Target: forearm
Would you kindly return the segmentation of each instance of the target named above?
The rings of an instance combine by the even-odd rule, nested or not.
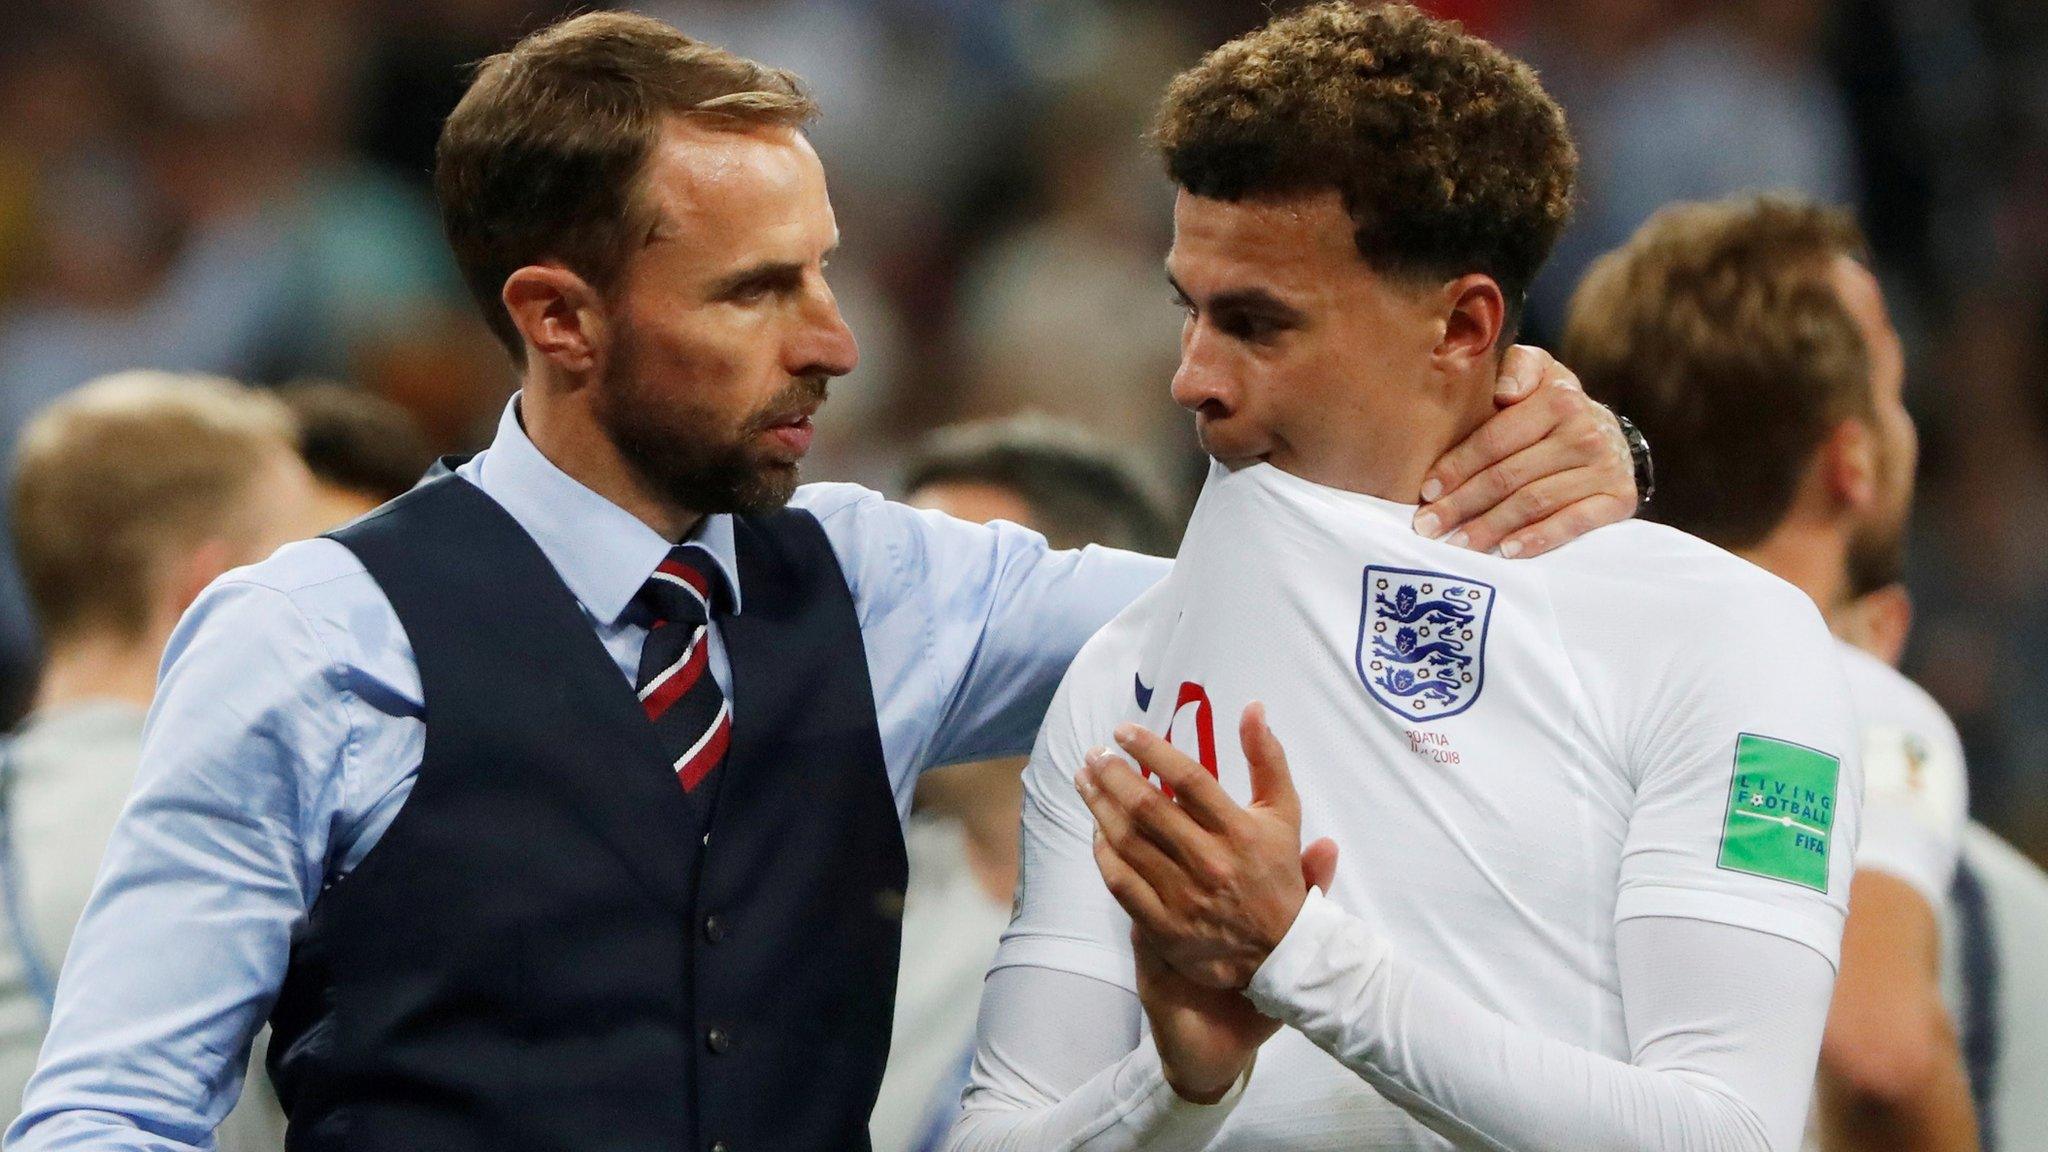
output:
[[[992,972],[984,995],[978,1048],[962,1115],[945,1148],[952,1152],[1196,1152],[1210,1144],[1244,1090],[1244,1078],[1214,1105],[1197,1105],[1180,1099],[1167,1084],[1151,1040],[1139,1034],[1130,1047],[1140,1010],[1135,994],[1089,978],[1047,969],[1015,967]]]
[[[1313,896],[1293,931],[1254,981],[1249,994],[1262,1010],[1300,1031],[1425,1125],[1467,1148],[1523,1152],[1662,1152],[1788,1152],[1796,1147],[1826,1000],[1826,986],[1790,1044],[1758,1044],[1757,1048],[1781,1053],[1777,1069],[1765,1068],[1747,1085],[1724,1076],[1728,1050],[1739,1047],[1710,1028],[1656,1024],[1639,1033],[1653,1041],[1661,1035],[1692,1035],[1691,1042],[1664,1046],[1640,1043],[1633,1064],[1561,1042],[1491,1012],[1449,982],[1402,959],[1356,918]],[[1797,1082],[1796,1093],[1760,1101],[1757,1087],[1773,1076]],[[1822,974],[1827,962],[1811,955]]]
[[[1818,1079],[1817,1103],[1823,1152],[1976,1152],[1979,1146],[1976,1118],[1967,1077],[1959,1059],[1940,1060],[1920,1089],[1903,1098],[1871,1094],[1824,1072]]]
[[[1165,1080],[1149,1038],[1120,1061],[1104,1069],[1062,1099],[1034,1101],[975,1086],[968,1090],[962,1116],[945,1148],[951,1152],[1195,1152],[1209,1145],[1244,1089],[1244,1079],[1214,1105],[1196,1105],[1179,1099]]]
[[[1958,1041],[1939,989],[1940,931],[1937,916],[1919,881],[1892,871],[1889,862],[1865,868],[1860,854],[1843,938],[1841,976],[1836,985],[1821,1056],[1816,1105],[1827,1152],[1973,1152],[1978,1147],[1974,1108]],[[1882,846],[1897,849],[1902,838],[1894,835]]]

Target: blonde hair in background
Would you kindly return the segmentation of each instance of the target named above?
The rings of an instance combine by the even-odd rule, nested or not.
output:
[[[12,476],[12,524],[20,566],[46,640],[61,640],[95,629],[112,629],[132,639],[147,628],[154,590],[165,565],[179,553],[217,539],[244,545],[254,540],[255,483],[281,455],[296,455],[297,424],[289,409],[274,397],[231,381],[207,376],[136,370],[98,379],[64,396],[29,423],[17,447]]]
[[[1559,354],[1579,374],[1589,394],[1632,419],[1656,447],[1657,498],[1645,511],[1649,516],[1726,548],[1752,547],[1769,535],[1790,509],[1812,459],[1836,423],[1873,413],[1870,359],[1860,331],[1829,277],[1834,258],[1866,259],[1867,245],[1852,216],[1844,210],[1783,195],[1746,195],[1716,202],[1674,204],[1659,211],[1620,248],[1595,261],[1573,296]]]

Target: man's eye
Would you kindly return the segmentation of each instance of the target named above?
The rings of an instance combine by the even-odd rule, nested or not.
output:
[[[763,280],[741,284],[730,293],[729,299],[736,303],[749,304],[759,304],[778,292],[778,285],[772,282]]]
[[[1249,341],[1263,341],[1271,338],[1278,333],[1279,327],[1265,318],[1243,315],[1233,315],[1218,320],[1217,325],[1226,334],[1238,339]]]

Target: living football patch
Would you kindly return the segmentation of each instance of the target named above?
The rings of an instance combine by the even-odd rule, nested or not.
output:
[[[1731,790],[1717,864],[1722,868],[1782,881],[1825,892],[1828,886],[1830,846],[1840,765],[1838,757],[1787,741],[1745,733],[1738,737]]]

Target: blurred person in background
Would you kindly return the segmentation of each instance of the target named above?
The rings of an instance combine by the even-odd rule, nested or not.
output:
[[[1539,333],[1556,332],[1572,288],[1592,258],[1620,245],[1657,208],[1672,201],[1713,199],[1748,190],[1787,190],[1828,203],[1852,203],[1858,191],[1858,167],[1848,110],[1821,53],[1829,6],[1826,0],[1562,0],[1530,36],[1534,63],[1558,86],[1585,155],[1584,206],[1532,291],[1531,312]]]
[[[1977,1114],[1979,1147],[1985,1152],[2048,1148],[2048,873],[1989,828],[1973,819],[1964,830],[1956,872],[1942,912],[1942,990],[1953,1019]],[[1831,620],[1838,635],[1886,663],[1896,665],[1905,650],[1914,615],[1910,594],[1904,585],[1893,582],[1845,605]]]
[[[2048,873],[1980,822],[1972,821],[1964,831],[1961,856],[1945,915],[1943,991],[1958,1024],[1962,1049],[1978,1114],[1980,1146],[1985,1152],[2017,1152],[2048,1147]]]
[[[1736,552],[1804,590],[1838,628],[1889,649],[1899,613],[1893,600],[1865,601],[1899,580],[1917,458],[1917,436],[1903,402],[1905,360],[1860,233],[1849,214],[1795,199],[1748,198],[1670,207],[1656,214],[1625,246],[1597,261],[1574,297],[1562,347],[1583,368],[1591,394],[1628,412],[1663,447],[1652,517]],[[1955,1031],[1942,999],[1940,918],[1955,874],[1968,810],[1963,750],[1953,724],[1932,697],[1879,658],[1845,641],[1840,645],[1862,734],[1866,805],[1839,971],[1820,1058],[1816,1104],[1820,1144],[1831,1152],[1968,1152],[1978,1147],[1972,1097]]]
[[[937,1152],[959,1111],[984,978],[1009,914],[1017,880],[1022,756],[932,769],[920,778],[905,836],[909,867],[893,1039],[871,1127],[877,1152]],[[907,463],[902,488],[905,503],[979,523],[1002,519],[1041,533],[1054,548],[1075,549],[1094,544],[1159,556],[1171,555],[1178,531],[1149,482],[1106,442],[1081,425],[1034,415],[953,426],[926,437]]]
[[[619,1147],[861,1148],[886,1052],[900,937],[901,820],[924,767],[1022,752],[1060,674],[1090,630],[1164,572],[1164,561],[1109,550],[1053,551],[1034,533],[918,512],[851,485],[797,485],[827,382],[852,370],[858,353],[824,274],[839,235],[821,167],[801,128],[815,110],[794,77],[624,13],[590,13],[538,31],[484,64],[443,130],[436,174],[445,227],[477,305],[520,374],[488,450],[333,537],[294,545],[201,596],[171,640],[135,795],[116,827],[95,900],[69,952],[54,1023],[7,1147],[196,1148],[239,1093],[243,1052],[268,1006],[277,1037],[271,1062],[299,1149],[430,1145],[441,1151],[583,1148],[598,1133]],[[1524,348],[1509,356],[1492,418],[1434,466],[1418,530],[1537,554],[1633,509],[1635,488],[1617,426],[1546,355]],[[1491,468],[1519,453],[1527,472]]]
[[[297,418],[301,455],[314,477],[321,516],[327,527],[339,526],[412,489],[435,463],[434,452],[413,416],[402,407],[350,385],[328,382],[301,382],[282,389],[278,394]]]
[[[221,379],[138,372],[106,378],[75,391],[31,421],[14,462],[12,516],[26,580],[45,639],[46,657],[33,711],[1,755],[0,860],[9,934],[0,946],[0,1110],[12,1121],[49,1022],[54,979],[89,895],[111,832],[136,776],[159,661],[175,623],[204,588],[229,569],[261,560],[279,546],[322,528],[312,478],[296,453],[296,429],[289,409],[261,393]],[[257,1152],[282,1148],[282,1117],[265,1081],[258,1078],[219,1134],[226,1152]]]

